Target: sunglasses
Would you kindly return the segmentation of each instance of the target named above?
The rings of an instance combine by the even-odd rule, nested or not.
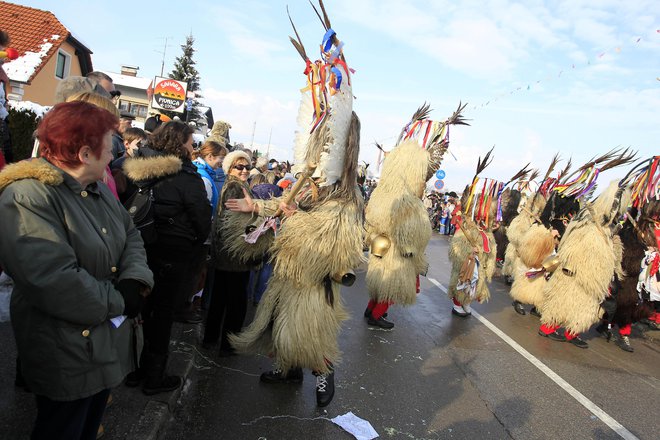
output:
[[[244,165],[240,164],[238,165],[234,165],[233,168],[240,171],[246,170],[250,171],[252,168],[252,166],[250,165]]]
[[[108,93],[111,95],[112,99],[113,98],[121,96],[121,91],[117,90],[115,90]]]

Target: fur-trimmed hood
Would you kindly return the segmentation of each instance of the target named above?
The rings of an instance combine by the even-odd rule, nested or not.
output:
[[[30,159],[7,165],[0,173],[0,193],[8,186],[16,181],[26,179],[35,179],[47,185],[56,186],[60,185],[63,181],[62,171],[44,159]]]
[[[161,178],[176,174],[182,169],[183,161],[178,157],[170,155],[164,156],[143,157],[129,158],[124,162],[123,169],[127,177],[134,182],[143,182]]]

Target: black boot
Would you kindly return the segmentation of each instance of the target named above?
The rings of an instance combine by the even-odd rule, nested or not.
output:
[[[328,405],[332,400],[334,396],[335,391],[334,380],[334,371],[330,371],[329,373],[323,374],[319,374],[315,373],[316,377],[316,390],[317,406],[324,407]]]
[[[368,308],[368,306],[365,310],[364,315],[365,318],[370,318],[371,316],[371,309]]]
[[[549,339],[560,342],[566,342],[567,338],[562,334],[557,331],[547,334],[539,330],[538,333],[540,336],[549,338]]]
[[[143,367],[145,372],[145,377],[142,390],[145,395],[152,395],[165,392],[169,392],[175,390],[181,386],[182,381],[179,376],[169,376],[165,375],[165,370],[167,363],[167,355],[163,355],[150,353],[148,355],[144,356],[145,360]]]
[[[580,338],[581,337],[576,337],[567,341],[579,348],[586,349],[588,348],[588,343]]]
[[[526,312],[520,301],[515,300],[512,304],[513,308],[514,307],[515,312],[521,315],[526,315]]]
[[[619,335],[619,336],[616,340],[616,344],[623,350],[627,352],[634,352],[634,348],[631,346],[629,338],[627,335]]]
[[[384,319],[384,316],[379,317],[381,318],[375,319],[370,316],[368,320],[368,325],[371,326],[376,326],[385,329],[391,329],[394,327],[394,323],[391,322]]]
[[[541,314],[535,306],[530,310],[529,314],[535,316],[539,318],[541,317]]]
[[[274,370],[262,373],[260,377],[260,381],[266,383],[301,383],[303,380],[303,372],[301,368],[293,368],[285,372],[279,368]]]

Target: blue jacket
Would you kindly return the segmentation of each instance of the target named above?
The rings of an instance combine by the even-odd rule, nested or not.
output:
[[[197,167],[197,171],[200,176],[205,179],[211,182],[212,192],[212,196],[211,200],[212,210],[213,215],[215,215],[217,208],[218,201],[220,193],[220,189],[224,181],[224,173],[221,169],[216,171],[203,160],[203,159],[199,158],[192,162]],[[222,179],[220,184],[218,184],[218,171],[222,174]]]

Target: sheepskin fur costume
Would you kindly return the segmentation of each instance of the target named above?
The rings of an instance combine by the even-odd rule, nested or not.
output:
[[[510,290],[510,296],[515,300],[525,304],[531,304],[539,309],[543,301],[543,287],[546,281],[542,273],[529,279],[525,273],[531,269],[540,269],[544,259],[551,255],[555,249],[555,241],[552,232],[542,225],[533,224],[524,236],[517,250],[519,261],[519,272],[514,275],[514,281]]]
[[[544,300],[540,310],[542,315],[541,322],[549,326],[563,326],[571,333],[578,334],[587,330],[600,319],[602,312],[600,305],[607,296],[611,280],[615,273],[621,274],[621,249],[613,238],[611,227],[621,213],[621,206],[626,206],[629,198],[629,190],[622,198],[618,186],[618,182],[614,181],[598,198],[583,208],[569,224],[558,248],[559,267],[544,286]]]
[[[232,346],[239,352],[258,352],[274,355],[277,367],[285,371],[293,367],[309,368],[320,373],[329,372],[328,362],[335,364],[341,359],[337,341],[342,322],[348,318],[340,296],[340,284],[335,281],[364,263],[363,249],[363,201],[356,184],[359,147],[359,120],[353,112],[345,149],[343,170],[339,181],[334,185],[321,188],[316,199],[308,192],[306,198],[299,201],[299,210],[283,222],[272,248],[274,267],[271,279],[258,307],[253,321],[241,334],[229,336]],[[332,134],[321,126],[314,132]]]
[[[420,198],[425,186],[427,172],[429,165],[429,153],[418,145],[417,141],[411,140],[402,143],[389,152],[385,160],[379,183],[373,192],[366,210],[366,221],[365,225],[368,239],[380,235],[387,237],[390,241],[390,248],[382,258],[370,254],[366,280],[370,297],[378,302],[392,302],[404,305],[414,304],[416,300],[416,275],[426,272],[428,264],[423,254],[431,236],[431,227],[428,214]]]
[[[510,292],[511,297],[515,300],[525,304],[531,304],[540,310],[544,298],[543,293],[545,278],[542,274],[529,278],[524,274],[530,270],[542,268],[542,262],[555,251],[556,243],[563,235],[570,218],[579,211],[579,202],[573,197],[564,198],[555,191],[550,197],[540,216],[541,224],[535,222],[523,236],[517,251],[522,271],[516,274]],[[552,233],[553,228],[558,231],[559,237],[555,238]]]
[[[528,231],[524,234],[517,250],[522,264],[531,269],[536,269],[541,268],[542,264],[546,257],[552,254],[555,249],[555,241],[551,231],[543,225],[534,223],[536,224],[531,225]]]
[[[247,152],[240,150],[236,150],[227,154],[224,159],[222,164],[222,168],[226,176],[230,174],[231,167],[239,158],[243,158],[251,165],[251,158]]]
[[[484,231],[490,243],[491,249],[490,253],[483,252],[483,241],[481,235],[474,225],[466,227],[467,219],[463,225],[455,234],[451,241],[449,252],[449,259],[452,264],[452,269],[449,284],[448,295],[450,299],[455,298],[462,304],[466,305],[471,303],[475,299],[480,303],[488,301],[490,297],[490,293],[488,288],[488,284],[492,279],[496,266],[496,243],[492,232],[488,231]],[[459,280],[460,270],[467,257],[473,253],[473,247],[472,242],[481,250],[478,253],[478,279],[475,298],[471,297],[464,292],[456,289]],[[469,239],[465,236],[469,233]]]
[[[213,126],[211,131],[211,135],[207,139],[207,140],[216,142],[224,146],[228,146],[229,142],[230,142],[229,131],[232,127],[230,124],[224,121],[216,121]]]
[[[248,226],[257,227],[263,223],[266,216],[274,214],[280,199],[273,199],[266,201],[255,201],[260,207],[260,215],[250,213],[236,212],[224,208],[224,203],[230,199],[241,199],[245,197],[243,188],[251,195],[248,185],[233,176],[229,176],[224,183],[218,207],[218,213],[215,218],[213,226],[213,243],[216,260],[218,267],[226,267],[231,260],[253,268],[259,265],[267,254],[273,242],[274,232],[270,229],[260,236],[255,243],[247,243],[244,238]]]
[[[505,262],[502,270],[502,274],[511,277],[515,279],[521,272],[525,271],[525,265],[520,259],[518,248],[521,246],[521,242],[525,234],[530,228],[533,222],[537,220],[545,205],[546,200],[541,194],[532,194],[525,197],[525,203],[521,203],[520,212],[511,222],[507,230],[507,237],[509,241],[505,255]]]

